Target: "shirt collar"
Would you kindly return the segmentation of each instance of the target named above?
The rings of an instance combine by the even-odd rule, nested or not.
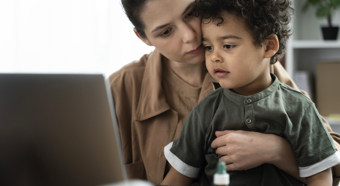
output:
[[[253,102],[255,102],[264,98],[275,92],[278,89],[280,82],[277,77],[273,74],[271,74],[271,76],[273,80],[273,82],[269,87],[262,91],[256,94],[248,96],[244,96],[236,93],[232,91],[229,89],[224,89],[223,91],[225,96],[226,96],[235,101],[240,103],[249,104]]]
[[[167,102],[161,85],[162,81],[162,56],[156,48],[149,56],[148,60],[146,63],[145,69],[140,92],[139,101],[136,112],[136,120],[140,121],[145,120],[152,117],[162,113],[170,109],[170,108]]]

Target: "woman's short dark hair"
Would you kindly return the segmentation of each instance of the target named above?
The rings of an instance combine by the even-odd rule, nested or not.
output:
[[[142,20],[140,15],[144,7],[148,0],[121,0],[122,4],[126,14],[130,21],[134,26],[137,31],[141,37],[145,38],[146,36],[144,30],[145,26]]]
[[[291,34],[291,30],[288,25],[291,19],[291,16],[293,12],[293,9],[289,0],[195,0],[195,13],[199,15],[204,19],[219,20],[218,25],[223,23],[223,19],[220,14],[224,11],[234,14],[236,17],[244,19],[246,26],[249,30],[254,40],[255,44],[259,44],[261,46],[262,44],[269,35],[274,34],[278,35],[279,44],[279,48],[277,52],[271,59],[271,64],[273,64],[279,59],[280,59],[285,52],[286,47],[286,43],[288,39]]]

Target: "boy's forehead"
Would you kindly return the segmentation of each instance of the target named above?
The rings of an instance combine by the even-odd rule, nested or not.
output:
[[[202,28],[203,41],[223,40],[231,38],[237,38],[242,39],[243,38],[253,39],[251,33],[247,27],[244,19],[238,17],[233,13],[232,13],[225,12],[220,14],[220,18],[208,19],[203,19],[202,21],[201,30]]]
[[[202,26],[204,23],[209,24],[214,24],[218,26],[223,23],[226,22],[234,21],[235,22],[239,22],[239,24],[243,24],[243,20],[244,20],[242,17],[238,16],[233,12],[221,11],[223,12],[218,13],[218,15],[217,17],[213,17],[204,19],[203,17],[202,22]]]
[[[214,17],[203,19],[202,20],[202,30],[204,30],[204,28],[211,28],[215,27],[217,29],[226,29],[229,27],[223,27],[223,25],[227,25],[242,26],[242,27],[245,26],[244,22],[245,21],[238,17],[233,13],[230,13],[226,11],[220,12],[218,17]],[[231,27],[230,29],[232,29]]]

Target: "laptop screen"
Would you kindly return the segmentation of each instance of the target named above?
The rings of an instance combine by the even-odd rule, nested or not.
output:
[[[119,140],[117,125],[110,92],[104,77],[99,74],[0,74],[0,185],[100,185],[124,181],[126,177]]]

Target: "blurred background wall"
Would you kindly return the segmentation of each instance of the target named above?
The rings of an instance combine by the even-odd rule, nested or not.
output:
[[[121,5],[120,0],[0,0],[0,73],[6,72],[41,73],[102,73],[108,75],[119,69],[126,64],[141,57],[145,53],[150,53],[154,47],[148,47],[137,38],[133,32],[133,27],[126,17]]]

